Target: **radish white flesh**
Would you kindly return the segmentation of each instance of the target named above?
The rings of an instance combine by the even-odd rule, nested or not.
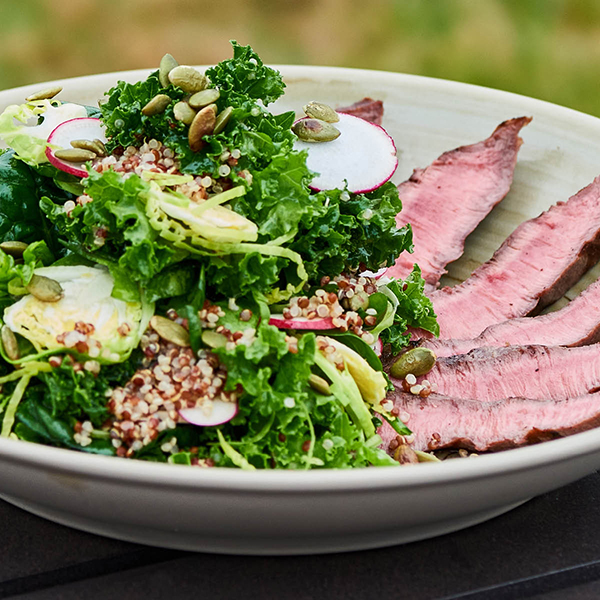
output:
[[[50,134],[47,141],[54,149],[48,147],[46,150],[46,155],[50,163],[61,170],[81,178],[89,176],[86,169],[82,167],[81,163],[62,160],[55,156],[54,151],[58,149],[72,149],[71,141],[83,139],[92,141],[96,139],[106,142],[106,137],[100,120],[96,118],[82,117],[66,121],[57,126]]]
[[[206,413],[204,408],[200,407],[192,408],[183,408],[179,410],[179,415],[186,421],[191,424],[199,426],[214,426],[226,423],[235,417],[238,411],[238,405],[234,402],[226,402],[219,400],[214,400],[212,404],[212,409]]]
[[[273,314],[269,320],[269,324],[277,327],[280,329],[297,329],[318,330],[335,329],[331,317],[308,319],[304,317],[299,317],[287,319],[282,315]]]
[[[383,348],[383,344],[380,338],[378,338],[372,347],[374,351],[377,356],[381,356]]]
[[[351,115],[338,113],[340,120],[333,125],[342,133],[337,139],[329,142],[305,142],[298,139],[294,145],[295,150],[308,150],[307,167],[320,175],[311,181],[310,187],[317,190],[343,189],[347,179],[349,192],[362,193],[374,190],[382,185],[391,178],[398,164],[394,142],[382,127]]]

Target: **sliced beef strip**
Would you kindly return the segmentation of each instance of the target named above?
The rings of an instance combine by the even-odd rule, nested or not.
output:
[[[511,319],[489,327],[474,339],[450,339],[446,340],[430,339],[423,339],[419,345],[432,349],[439,357],[465,354],[475,348],[533,344],[541,345],[574,346],[582,346],[600,342],[600,281],[596,281],[581,294],[561,309],[548,314]]]
[[[409,427],[413,432],[414,440],[410,446],[415,450],[428,451],[445,448],[463,448],[480,452],[502,450],[549,440],[588,430],[600,425],[600,392],[564,400],[510,398],[484,403],[474,400],[453,398],[436,394],[423,398],[402,392],[395,392],[393,396],[394,403],[406,420]],[[378,431],[383,440],[382,448],[387,450],[390,442],[398,434],[385,422]]]
[[[361,100],[354,103],[352,105],[336,109],[336,111],[352,115],[381,126],[384,111],[383,102],[378,100],[374,100],[368,97],[366,97]]]
[[[501,348],[485,348],[475,349],[466,354],[438,359],[433,369],[423,379],[436,384],[438,393],[455,398],[475,398],[482,402],[488,402],[510,397],[523,397],[535,399],[560,399],[580,396],[600,390],[600,344],[575,348],[536,346],[512,346]]]
[[[490,260],[475,270],[471,276],[461,284],[434,291],[430,295],[438,318],[441,339],[476,337],[489,326],[513,318],[533,314],[560,298],[600,257],[600,177],[565,202],[558,203],[538,217],[522,223],[505,241]],[[413,337],[424,337],[418,332],[413,332]]]
[[[508,192],[512,182],[518,151],[522,143],[518,132],[532,120],[528,116],[509,120],[499,125],[490,137],[476,144],[461,147],[443,154],[425,169],[416,169],[408,180],[398,186],[403,208],[396,218],[398,227],[411,223],[415,250],[413,254],[403,253],[392,267],[388,268],[385,276],[404,278],[410,274],[415,263],[419,265],[427,285],[431,289],[436,287],[440,278],[446,271],[445,266],[462,255],[466,238],[492,209]]]

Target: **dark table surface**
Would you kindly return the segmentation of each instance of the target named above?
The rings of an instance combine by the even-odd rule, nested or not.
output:
[[[406,599],[457,598],[473,600],[490,600],[515,598],[576,599],[600,599],[600,474],[596,473],[580,481],[535,499],[501,517],[459,532],[411,544],[369,551],[330,555],[290,557],[239,557],[191,553],[153,548],[108,539],[70,529],[47,521],[0,501],[0,598],[55,599],[175,599],[182,598],[217,599],[370,599],[402,598]]]

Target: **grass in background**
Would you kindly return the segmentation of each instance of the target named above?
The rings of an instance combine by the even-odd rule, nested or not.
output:
[[[382,0],[233,0],[226,4],[206,1],[165,0],[3,0],[0,4],[0,89],[56,78],[157,65],[164,52],[172,52],[181,63],[210,64],[230,56],[229,38],[253,45],[266,62],[350,66],[420,74],[468,82],[513,91],[565,105],[600,116],[597,75],[600,71],[600,2],[596,0]]]

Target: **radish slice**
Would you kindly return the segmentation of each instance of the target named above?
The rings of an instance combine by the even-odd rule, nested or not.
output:
[[[382,356],[383,344],[380,338],[378,338],[372,346],[373,350],[378,357]]]
[[[192,408],[183,408],[179,410],[179,415],[186,421],[191,424],[199,426],[216,426],[230,421],[238,413],[238,405],[234,402],[225,402],[221,400],[213,400],[212,405],[212,410],[207,414],[204,408],[200,407]]]
[[[334,141],[313,143],[297,140],[294,145],[295,150],[308,150],[307,167],[319,175],[310,184],[311,188],[317,190],[343,189],[347,179],[349,192],[360,193],[369,192],[381,186],[391,178],[398,164],[394,142],[382,127],[351,115],[338,113],[340,120],[334,125],[342,134]]]
[[[360,274],[361,276],[366,277],[371,277],[375,279],[378,279],[382,277],[386,271],[387,271],[388,267],[383,267],[374,272],[369,270],[363,271]]]
[[[100,119],[85,117],[68,120],[62,123],[55,128],[50,134],[47,141],[55,148],[46,147],[46,155],[50,163],[61,170],[81,178],[87,177],[88,173],[85,168],[82,168],[81,163],[64,161],[55,156],[54,151],[58,149],[71,149],[71,141],[79,139],[93,140],[98,139],[103,142],[107,141]]]
[[[273,314],[269,320],[269,324],[277,327],[281,329],[295,329],[320,330],[335,329],[332,318],[330,317],[311,319],[304,317],[299,317],[287,319],[282,315]]]

